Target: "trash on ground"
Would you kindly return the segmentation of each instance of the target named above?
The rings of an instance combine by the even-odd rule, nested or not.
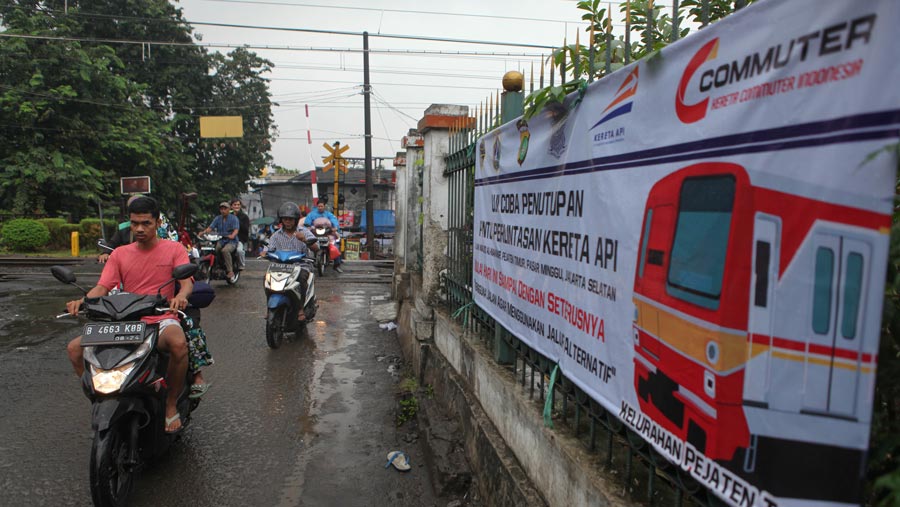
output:
[[[389,323],[380,324],[379,326],[381,329],[389,331],[397,328],[397,325],[393,322],[387,322]]]
[[[387,462],[385,465],[385,469],[392,465],[399,471],[409,471],[411,467],[410,468],[409,460],[408,456],[402,451],[393,451],[387,454]]]

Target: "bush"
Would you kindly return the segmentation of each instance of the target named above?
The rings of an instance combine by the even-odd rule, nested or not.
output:
[[[65,238],[61,240],[59,248],[63,250],[67,250],[71,248],[71,232],[79,232],[79,237],[81,234],[81,228],[79,224],[66,223],[60,226],[59,233],[60,238]]]
[[[27,219],[14,219],[4,224],[2,230],[3,241],[5,246],[14,251],[32,251],[45,246],[49,242],[50,236],[48,228],[43,224],[35,220]]]
[[[70,242],[68,234],[63,234],[60,228],[68,222],[62,218],[46,218],[44,219],[38,219],[38,222],[42,223],[48,228],[50,235],[50,239],[47,246],[50,249],[56,250],[68,248]]]
[[[101,223],[99,219],[93,218],[87,218],[80,221],[80,244],[81,248],[86,249],[95,247],[98,240],[102,238],[101,227]],[[117,224],[114,220],[104,219],[104,223],[107,233],[107,238],[111,237],[111,234],[115,232]]]

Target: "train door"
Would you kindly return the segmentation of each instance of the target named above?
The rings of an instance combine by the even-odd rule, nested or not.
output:
[[[814,278],[811,310],[808,320],[809,326],[806,365],[804,410],[842,417],[855,418],[861,359],[863,320],[861,310],[865,305],[865,298],[872,247],[868,242],[838,233],[819,233],[814,238],[813,266]]]
[[[756,214],[754,226],[753,253],[749,304],[748,335],[747,344],[748,350],[744,384],[744,401],[751,405],[767,406],[770,386],[770,372],[772,356],[773,322],[773,312],[776,307],[776,295],[775,288],[779,273],[780,219],[769,215]]]

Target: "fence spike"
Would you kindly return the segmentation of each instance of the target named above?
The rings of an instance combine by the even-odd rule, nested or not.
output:
[[[580,55],[579,57],[580,49],[580,30],[576,30],[576,39],[574,48],[573,53],[573,79],[576,80],[580,77]]]
[[[539,88],[542,89],[544,88],[544,60],[543,55],[542,53],[541,58],[540,75]]]
[[[531,61],[530,76],[530,87],[529,94],[532,94],[534,91],[534,70],[533,61]]]
[[[560,77],[561,85],[565,85],[566,81],[566,60],[567,44],[567,40],[564,36],[564,42],[562,50],[562,60],[560,70]]]
[[[630,14],[631,0],[626,1],[625,38],[625,49],[624,62],[627,66],[630,62],[630,56],[631,51],[630,40]]]
[[[592,82],[594,78],[594,36],[595,38],[594,22],[595,21],[591,20],[590,25],[590,31],[588,45],[589,43],[588,62],[588,81]]]
[[[554,87],[555,62],[555,57],[551,52],[550,67],[550,79],[549,83],[550,87]]]

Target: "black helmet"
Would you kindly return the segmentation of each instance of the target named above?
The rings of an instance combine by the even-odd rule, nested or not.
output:
[[[283,203],[278,210],[278,218],[290,218],[299,219],[300,215],[300,211],[299,207],[296,203],[288,201]]]

